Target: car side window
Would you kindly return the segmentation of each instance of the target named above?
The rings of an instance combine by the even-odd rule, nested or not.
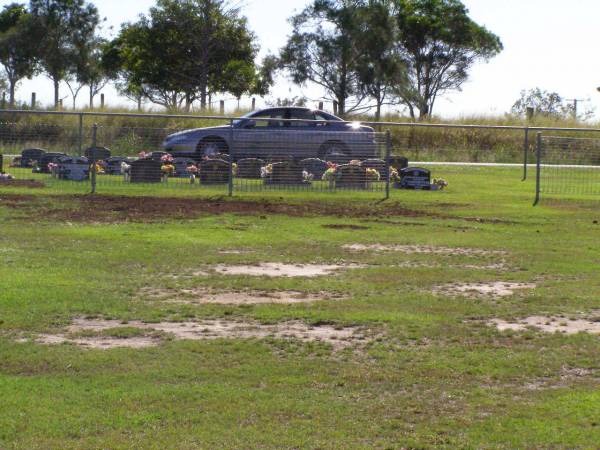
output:
[[[315,121],[315,115],[310,111],[294,110],[291,115],[291,119],[303,120],[310,121]],[[290,126],[294,128],[307,128],[315,126],[314,122],[290,122]]]
[[[285,122],[281,120],[285,119],[285,115],[284,111],[280,110],[275,110],[270,113],[270,118],[272,119],[268,121],[268,127],[271,128],[280,128],[284,127]]]
[[[329,120],[324,116],[318,113],[316,114],[315,115],[315,120],[324,122],[322,123],[316,123],[316,126],[319,127],[324,127],[328,125],[329,124],[325,121]]]
[[[266,120],[271,118],[271,114],[270,112],[268,113],[263,113],[252,116],[251,121],[252,119],[255,123],[254,128],[265,128],[269,126],[270,120]],[[263,119],[261,120],[258,119]]]

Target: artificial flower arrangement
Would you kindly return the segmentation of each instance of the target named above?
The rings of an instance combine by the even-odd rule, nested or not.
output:
[[[444,190],[447,186],[448,188],[448,183],[446,180],[442,179],[433,179],[433,185],[438,187],[439,190]]]
[[[59,165],[55,163],[51,162],[49,162],[47,167],[52,177],[58,177]]]
[[[401,180],[401,178],[398,170],[394,167],[390,167],[389,170],[390,177],[390,181],[394,183],[399,183]]]
[[[99,161],[95,163],[95,170],[96,174],[105,174],[105,164],[103,161]]]
[[[304,183],[311,183],[314,179],[314,174],[307,172],[309,171],[304,170],[302,173]]]
[[[169,154],[166,154],[161,157],[161,163],[162,163],[166,165],[172,164],[174,160],[173,156]]]
[[[191,164],[186,167],[186,171],[188,175],[190,180],[190,184],[194,184],[197,177],[200,171],[198,166],[194,164]]]
[[[237,176],[238,174],[238,167],[237,163],[232,163],[232,174],[233,176]]]
[[[138,154],[139,159],[146,159],[151,157],[153,155],[149,152],[147,152],[143,151]]]
[[[366,170],[366,174],[367,182],[378,182],[382,179],[381,178],[380,172],[373,168],[367,168]]]
[[[271,164],[269,164],[261,168],[261,178],[265,179],[270,177],[272,175],[273,169],[273,165]]]
[[[172,164],[164,164],[161,166],[161,170],[163,174],[163,176],[169,176],[174,174],[175,172],[175,166]]]
[[[124,160],[121,164],[120,171],[124,178],[124,182],[128,182],[130,181],[131,173],[131,165],[127,164]]]

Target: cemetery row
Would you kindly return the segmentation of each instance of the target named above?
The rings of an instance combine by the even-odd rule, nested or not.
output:
[[[392,157],[389,163],[380,159],[355,160],[344,162],[325,161],[317,158],[301,159],[285,158],[278,161],[267,161],[255,158],[246,158],[232,162],[228,154],[218,154],[198,160],[187,158],[178,158],[164,152],[139,153],[138,158],[112,156],[109,149],[102,147],[88,148],[83,156],[70,156],[60,153],[48,152],[42,149],[26,149],[11,161],[10,167],[29,170],[37,174],[46,174],[53,178],[74,181],[89,181],[92,175],[119,177],[126,183],[167,183],[169,179],[188,179],[190,184],[215,185],[228,185],[232,179],[252,181],[257,180],[264,185],[275,186],[309,186],[316,182],[327,188],[371,189],[375,184],[382,185],[389,183],[397,188],[416,189],[434,189],[443,188],[445,183],[440,183],[436,179],[432,185],[430,171],[421,168],[409,167],[407,159],[402,157]],[[3,170],[0,161],[0,171],[5,178],[9,177]]]

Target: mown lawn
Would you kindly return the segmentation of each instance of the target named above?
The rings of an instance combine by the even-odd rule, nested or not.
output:
[[[600,337],[588,334],[544,334],[538,331],[500,332],[485,323],[492,318],[517,319],[535,315],[599,317],[600,211],[592,198],[562,199],[533,208],[533,182],[520,183],[518,168],[434,168],[436,174],[449,180],[449,189],[438,193],[393,191],[391,200],[382,203],[380,193],[245,193],[233,198],[249,205],[223,214],[206,213],[199,202],[196,212],[168,216],[151,207],[156,200],[145,195],[194,200],[203,195],[209,202],[229,202],[220,191],[183,188],[128,189],[120,184],[103,186],[102,194],[136,194],[142,213],[135,216],[97,200],[92,215],[77,214],[89,199],[73,195],[78,189],[61,184],[41,189],[0,187],[0,448],[501,448],[596,448],[600,439]],[[279,339],[162,340],[159,346],[140,349],[87,349],[72,344],[44,345],[35,341],[39,334],[61,332],[73,319],[89,317],[134,321],[253,320],[268,324],[294,320],[317,326],[325,323],[369,330],[373,338],[338,351],[326,343]],[[206,305],[168,302],[145,294],[148,289],[173,291],[201,287],[219,291],[261,290],[335,294],[335,299],[306,304],[280,305]],[[220,275],[210,270],[216,264],[257,264],[262,262],[356,264],[357,268],[318,278],[275,278]],[[493,281],[535,283],[538,287],[501,298],[435,295],[432,288],[450,283]],[[481,249],[505,254],[354,252],[342,247],[353,244],[380,244]],[[289,204],[294,214],[264,213],[263,204]]]

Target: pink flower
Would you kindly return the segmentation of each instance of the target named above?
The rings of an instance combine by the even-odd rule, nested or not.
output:
[[[167,164],[172,163],[174,159],[172,155],[168,154],[161,156],[161,162]]]

